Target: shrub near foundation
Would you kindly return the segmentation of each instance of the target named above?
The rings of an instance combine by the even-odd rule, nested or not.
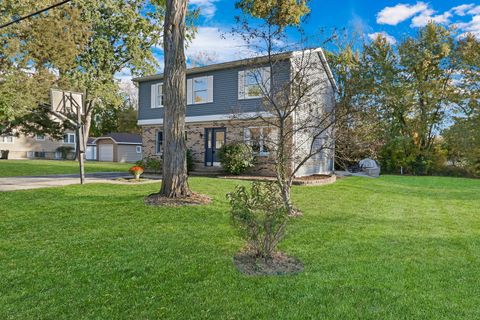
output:
[[[223,146],[218,155],[220,161],[223,168],[226,172],[231,174],[238,175],[244,172],[249,168],[254,166],[255,159],[252,148],[248,145],[244,143],[231,143]]]

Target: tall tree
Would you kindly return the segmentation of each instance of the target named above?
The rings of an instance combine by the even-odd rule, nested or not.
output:
[[[87,92],[86,107],[84,118],[85,130],[88,136],[94,112],[104,108],[122,108],[124,100],[114,75],[126,69],[136,75],[147,73],[153,73],[158,64],[150,48],[161,43],[161,38],[164,8],[164,1],[130,0],[77,0],[71,5],[80,10],[80,19],[90,25],[90,36],[85,48],[77,58],[74,68],[69,69],[67,76],[70,80],[70,87],[78,90]]]
[[[164,30],[164,57],[165,61],[164,80],[165,95],[164,120],[165,147],[164,149],[162,174],[163,176],[160,194],[162,196],[173,198],[190,196],[191,192],[189,188],[186,159],[186,147],[184,138],[186,103],[186,68],[185,49],[186,28],[187,0],[166,0],[166,8]]]
[[[442,26],[430,23],[413,36],[406,38],[397,46],[393,46],[381,35],[371,43],[364,46],[363,51],[359,58],[359,82],[362,86],[350,85],[354,90],[354,101],[360,101],[365,106],[368,117],[356,123],[354,129],[358,131],[367,130],[375,133],[376,141],[381,143],[379,157],[382,163],[383,170],[393,172],[403,171],[415,174],[428,174],[442,161],[443,153],[439,149],[439,134],[455,114],[467,115],[478,109],[479,91],[478,40],[469,34],[465,39],[459,40],[454,32]]]
[[[75,64],[75,60],[79,53],[83,51],[89,35],[89,24],[79,19],[80,11],[72,6],[65,5],[14,24],[0,30],[0,67],[2,74],[0,81],[0,132],[4,130],[11,131],[15,126],[19,128],[28,127],[33,131],[49,130],[45,126],[48,121],[47,109],[37,107],[49,104],[49,90],[52,86],[63,85],[63,73]],[[6,1],[0,2],[0,10],[2,14],[0,22],[7,22],[18,16],[32,12],[33,8],[38,9],[43,8],[53,3],[53,1],[43,1],[26,0],[24,1]],[[35,127],[35,121],[41,117],[44,121],[40,121]],[[29,113],[33,113],[30,117]]]

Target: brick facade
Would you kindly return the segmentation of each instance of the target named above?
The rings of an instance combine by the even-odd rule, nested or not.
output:
[[[205,166],[205,128],[226,128],[226,143],[239,142],[244,142],[244,129],[250,126],[262,126],[259,122],[255,123],[242,121],[230,121],[215,121],[203,123],[187,123],[186,126],[187,142],[186,140],[187,147],[192,153],[193,160],[196,168],[200,168]],[[143,154],[144,158],[148,157],[161,158],[160,154],[156,154],[156,132],[163,129],[161,125],[142,126]],[[268,176],[274,175],[273,163],[271,158],[267,156],[257,156],[256,165],[247,172],[249,174],[256,174]]]

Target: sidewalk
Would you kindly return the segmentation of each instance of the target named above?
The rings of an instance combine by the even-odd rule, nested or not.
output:
[[[51,187],[64,186],[68,185],[79,184],[80,182],[79,174],[61,174],[59,175],[31,176],[17,177],[10,177],[0,178],[0,192],[31,189]],[[100,172],[87,174],[86,175],[85,183],[111,182],[115,179],[125,177],[130,177],[132,174],[121,172]]]

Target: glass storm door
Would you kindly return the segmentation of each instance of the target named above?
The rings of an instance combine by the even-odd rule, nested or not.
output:
[[[226,142],[226,128],[206,128],[205,131],[205,166],[215,166],[220,165],[217,155],[220,150]]]

